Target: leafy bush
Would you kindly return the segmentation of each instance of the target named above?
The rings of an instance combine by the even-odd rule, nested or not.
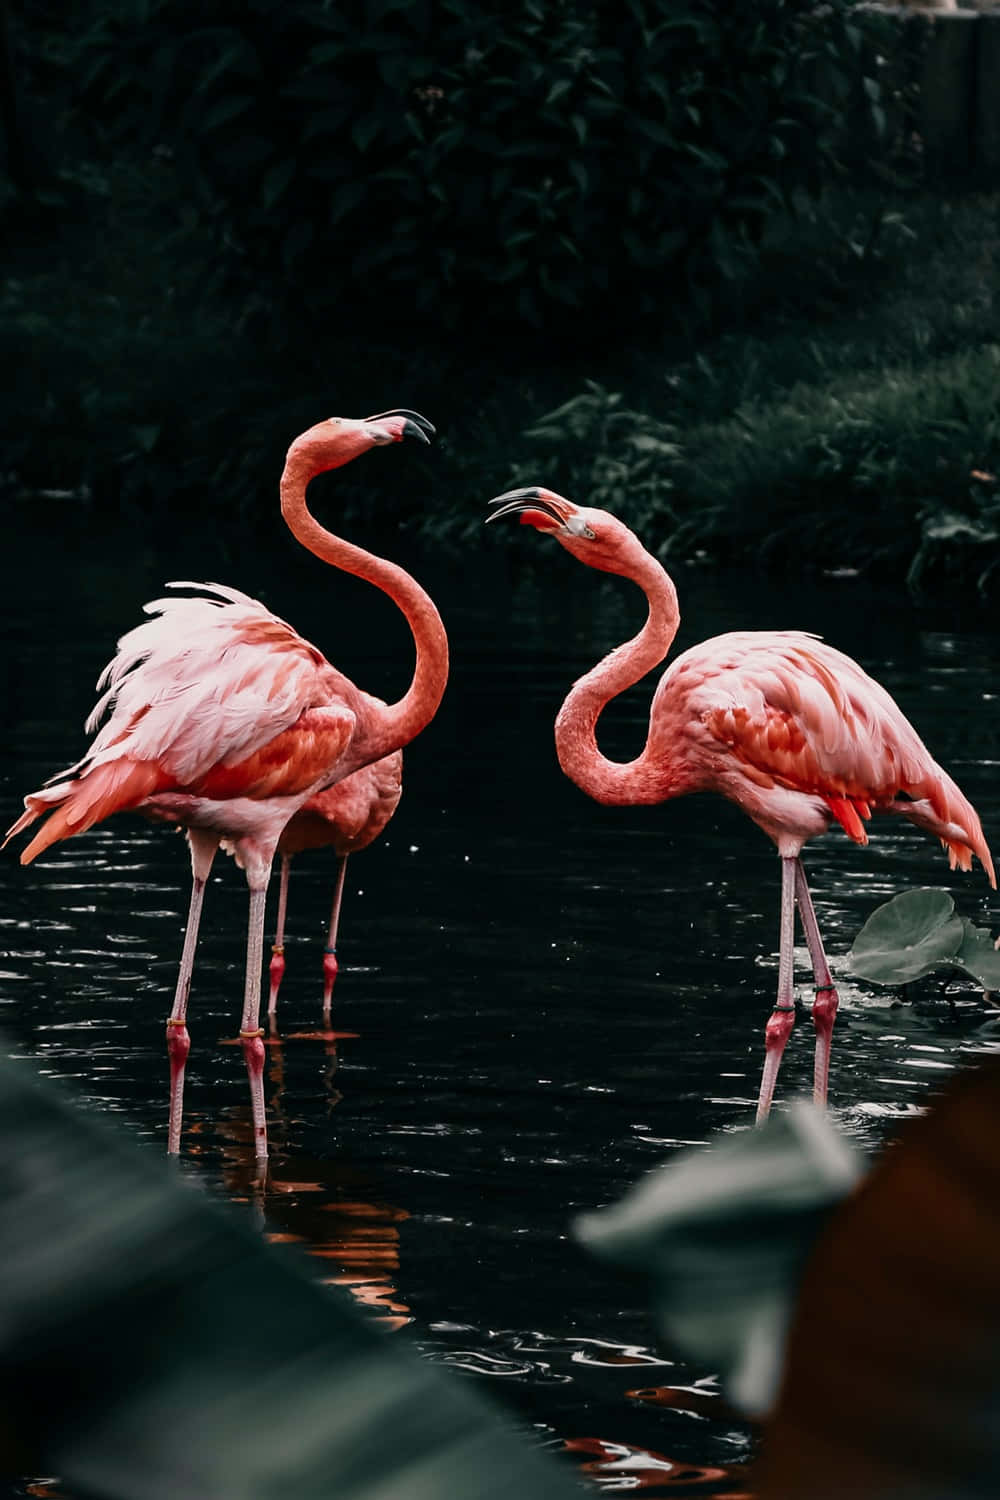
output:
[[[973,506],[968,524],[971,541],[978,489],[993,495],[989,485],[973,480],[1000,456],[1000,346],[990,345],[941,359],[841,376],[814,386],[797,386],[771,400],[747,400],[723,423],[702,425],[687,434],[686,459],[676,483],[687,495],[703,535],[732,549],[748,542],[786,555],[808,536],[813,553],[825,551],[831,561],[841,563],[883,555],[915,566],[923,541],[935,540],[934,528],[950,504],[959,516]],[[762,536],[760,504],[768,496],[767,529]],[[988,527],[982,527],[982,540],[989,541]]]
[[[624,405],[621,393],[610,392],[594,381],[586,381],[585,390],[535,422],[522,436],[543,450],[543,458],[524,465],[524,478],[534,483],[543,480],[557,490],[586,504],[621,512],[625,506],[649,519],[665,514],[675,522],[666,499],[672,487],[670,469],[679,452],[673,428],[663,421]]]
[[[606,329],[662,310],[685,284],[735,272],[752,255],[769,218],[800,191],[818,192],[833,149],[837,117],[863,66],[852,0],[761,0],[744,8],[726,0],[520,1],[500,7],[477,0],[355,0],[335,7],[320,0],[245,4],[223,0],[120,0],[111,9],[95,7],[79,32],[73,64],[80,115],[112,142],[169,155],[195,215],[212,226],[265,298],[344,319],[358,302],[399,315],[417,311],[452,324],[467,316],[540,322],[562,310],[564,328],[580,332],[579,308]],[[872,79],[865,106],[878,107],[879,85]]]
[[[619,512],[665,556],[706,550],[729,558],[743,552],[828,565],[871,566],[907,574],[914,589],[936,572],[977,578],[984,591],[1000,566],[996,545],[1000,527],[1000,350],[990,344],[937,361],[844,374],[741,400],[722,420],[681,422],[679,413],[711,398],[712,368],[704,357],[660,382],[660,394],[650,381],[635,402],[590,380],[583,390],[522,432],[521,448],[541,447],[543,458],[519,463],[516,482],[546,482],[575,499]]]

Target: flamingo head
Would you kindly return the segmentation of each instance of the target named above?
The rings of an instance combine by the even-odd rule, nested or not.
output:
[[[289,458],[298,453],[308,454],[314,472],[318,473],[347,463],[372,447],[398,442],[410,437],[427,444],[435,432],[433,425],[418,413],[403,409],[393,409],[362,419],[331,418],[315,425],[295,439],[289,450]]]
[[[553,535],[559,543],[581,561],[596,569],[616,573],[631,573],[635,551],[644,551],[633,532],[612,514],[601,509],[580,507],[546,488],[528,487],[509,491],[488,502],[497,508],[487,519],[487,523],[509,515],[520,514],[522,525],[530,525],[539,531]]]

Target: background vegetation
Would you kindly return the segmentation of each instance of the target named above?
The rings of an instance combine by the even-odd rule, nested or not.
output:
[[[441,424],[442,444],[420,462],[434,477],[434,511],[421,498],[428,486],[366,474],[338,488],[344,512],[457,538],[480,521],[479,501],[511,483],[539,478],[622,511],[662,552],[868,569],[924,587],[994,583],[1000,336],[992,291],[997,199],[983,190],[951,196],[923,184],[914,119],[915,56],[910,32],[845,0],[764,0],[736,9],[723,0],[527,0],[503,9],[473,0],[296,0],[293,4],[128,0],[77,7],[71,27],[58,7],[31,0],[12,9],[9,42],[18,96],[3,207],[12,232],[0,304],[0,355],[18,378],[2,419],[7,503],[16,507],[42,491],[66,492],[138,518],[204,512],[246,523],[271,506],[287,440],[320,414],[408,403]]]

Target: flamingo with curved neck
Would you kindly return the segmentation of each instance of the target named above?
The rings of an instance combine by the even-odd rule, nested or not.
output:
[[[398,409],[361,420],[334,418],[316,425],[292,442],[281,481],[282,512],[291,531],[308,549],[333,566],[366,579],[390,597],[408,620],[417,653],[413,679],[403,698],[390,706],[360,690],[294,629],[249,596],[219,585],[175,584],[167,587],[195,591],[155,601],[144,608],[151,618],[124,636],[97,686],[101,696],[86,724],[89,732],[105,721],[82,759],[25,799],[25,812],[8,832],[8,839],[43,817],[47,819],[20,856],[25,865],[49,846],[129,808],[185,829],[192,853],[192,895],[174,1001],[166,1027],[171,1076],[168,1152],[179,1152],[185,1065],[190,1046],[186,1012],[205,885],[220,843],[246,872],[250,896],[246,973],[240,1036],[249,1076],[256,1153],[267,1157],[263,1080],[264,1051],[259,1016],[265,898],[275,848],[287,823],[314,794],[406,745],[432,720],[449,676],[447,637],[430,596],[404,570],[333,535],[315,520],[305,502],[310,479],[378,447],[413,437],[426,443],[435,429],[419,414]]]
[[[829,969],[800,854],[806,841],[837,823],[859,845],[869,842],[865,826],[873,812],[899,814],[943,841],[953,868],[970,869],[974,853],[996,889],[994,867],[977,814],[950,776],[936,763],[891,696],[854,661],[812,635],[799,632],[732,632],[701,643],[679,655],[664,673],[654,693],[645,747],[630,763],[611,762],[598,748],[595,729],[604,706],[666,658],[679,626],[678,594],[667,572],[620,520],[603,510],[583,508],[547,489],[532,487],[510,491],[489,502],[498,507],[489,520],[511,515],[549,535],[587,566],[631,578],[647,596],[649,615],[638,636],[613,651],[574,685],[558,713],[554,732],[560,768],[587,794],[603,804],[652,804],[694,791],[714,791],[737,803],[776,844],[782,865],[778,995],[765,1035],[765,1059],[758,1104],[758,1123],[769,1113],[781,1057],[794,1023],[793,951],[795,907],[797,903],[814,972],[816,1048],[813,1098],[825,1105],[833,1027],[839,1000]]]

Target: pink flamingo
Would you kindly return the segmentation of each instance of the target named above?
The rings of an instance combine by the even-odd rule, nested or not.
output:
[[[598,751],[596,723],[605,705],[665,658],[680,624],[676,588],[664,569],[619,519],[599,509],[584,509],[544,488],[520,488],[498,496],[492,520],[515,513],[589,566],[629,578],[644,591],[650,608],[645,626],[634,639],[616,649],[575,684],[558,713],[554,731],[561,769],[592,798],[607,805],[655,804],[693,791],[715,791],[738,804],[777,845],[782,864],[779,971],[776,1004],[765,1031],[765,1059],[757,1112],[758,1123],[769,1113],[778,1069],[794,1020],[793,953],[795,904],[799,909],[816,983],[814,1100],[825,1105],[833,1026],[838,1003],[799,853],[806,841],[837,822],[856,843],[867,844],[866,822],[873,811],[899,813],[943,842],[952,868],[970,869],[974,852],[996,888],[993,864],[977,814],[949,775],[935,761],[889,694],[849,657],[802,632],[732,632],[701,643],[681,654],[664,673],[653,697],[646,747],[631,763],[611,762]]]
[[[285,825],[316,792],[393,753],[414,738],[434,717],[448,678],[447,639],[436,607],[421,587],[402,569],[331,534],[307,510],[306,489],[313,476],[347,463],[373,447],[412,437],[428,442],[433,427],[417,413],[395,410],[361,420],[333,418],[312,427],[292,442],[280,484],[282,515],[294,536],[324,562],[368,581],[388,595],[406,616],[417,649],[414,675],[405,696],[391,706],[361,691],[289,625],[243,593],[217,585],[170,584],[199,591],[197,597],[162,598],[144,607],[150,619],[124,636],[97,686],[102,695],[86,724],[89,733],[108,714],[84,758],[25,799],[26,810],[9,831],[8,839],[47,814],[47,820],[21,854],[24,865],[50,846],[128,808],[185,828],[192,854],[192,894],[174,1002],[166,1027],[171,1077],[168,1152],[179,1152],[185,1063],[190,1049],[186,1012],[204,889],[220,843],[245,871],[249,890],[247,964],[240,1038],[248,1072],[257,1156],[268,1155],[263,1088],[264,1047],[258,1023],[266,893],[273,856]]]
[[[278,994],[285,969],[284,936],[291,858],[304,850],[333,847],[338,863],[327,940],[323,958],[323,1040],[336,1039],[331,1030],[331,997],[338,970],[336,946],[348,856],[368,846],[380,835],[393,815],[401,797],[402,751],[397,751],[311,797],[286,825],[276,848],[281,859],[278,909],[275,936],[269,970],[270,982],[268,1016],[271,1038],[277,1037],[276,1011]]]

